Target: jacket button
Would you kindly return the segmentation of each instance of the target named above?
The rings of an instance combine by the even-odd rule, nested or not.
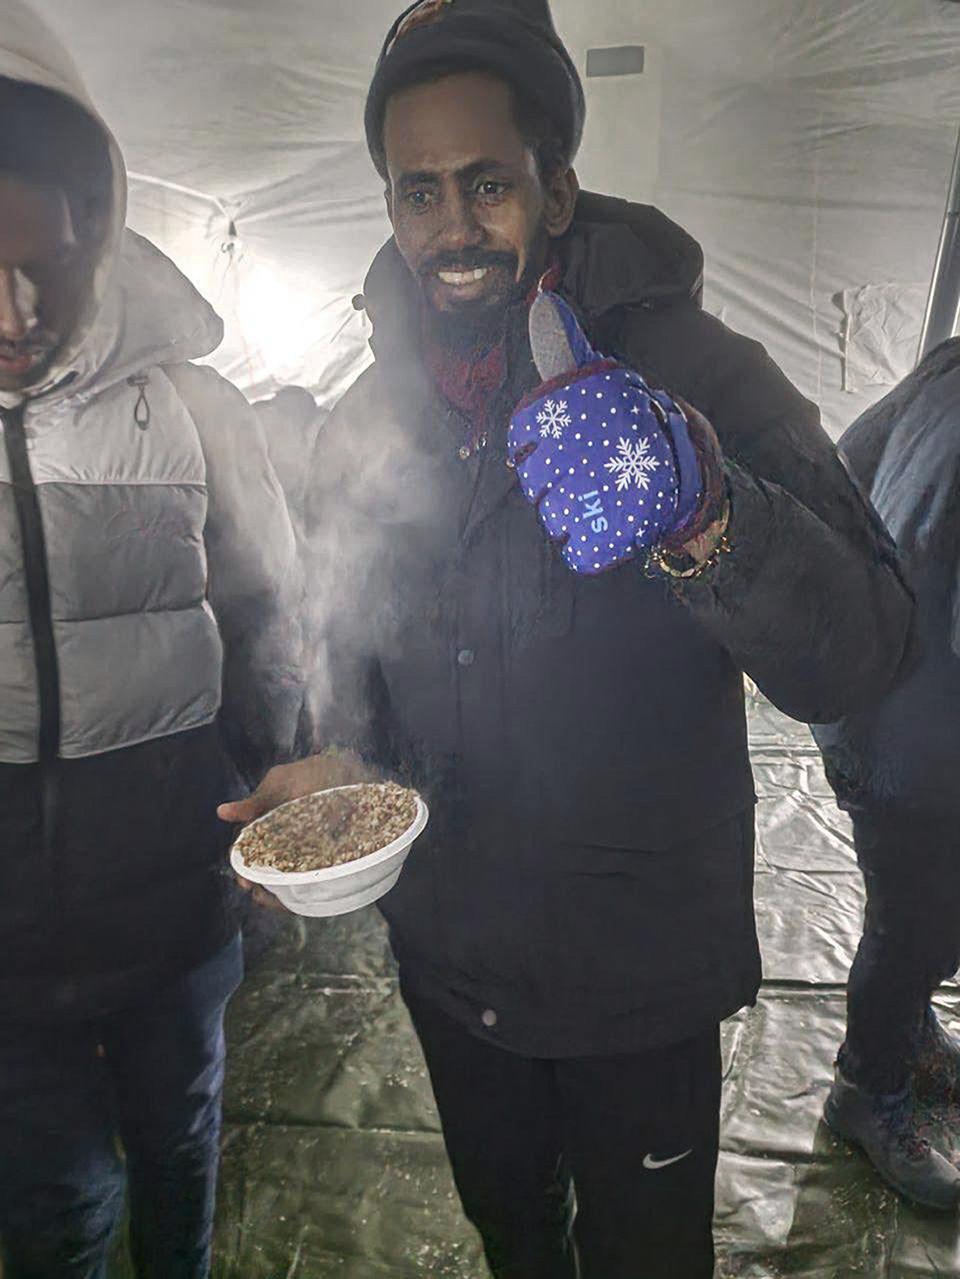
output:
[[[487,1009],[482,1013],[481,1020],[484,1026],[490,1029],[494,1028],[498,1022],[498,1015],[493,1009]]]
[[[458,664],[462,667],[469,667],[473,665],[475,660],[475,653],[473,649],[465,648],[458,652],[457,657]]]

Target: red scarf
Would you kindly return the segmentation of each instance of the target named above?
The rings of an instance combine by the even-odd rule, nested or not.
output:
[[[497,391],[503,388],[507,374],[507,359],[506,340],[502,339],[488,351],[479,357],[452,352],[438,343],[435,339],[427,338],[425,345],[425,362],[436,386],[443,398],[470,422],[474,437],[478,439],[486,430],[488,413]]]
[[[482,356],[456,354],[437,342],[424,322],[423,329],[424,362],[437,388],[446,401],[466,418],[471,426],[471,443],[475,445],[485,434],[489,425],[489,416],[506,381],[508,373],[507,345],[505,336]],[[539,292],[556,288],[561,274],[558,262],[553,260],[538,282],[530,291],[525,301],[528,308]]]

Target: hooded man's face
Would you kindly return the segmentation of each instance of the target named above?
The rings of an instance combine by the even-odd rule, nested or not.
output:
[[[55,360],[56,353],[73,327],[91,281],[92,255],[84,252],[75,235],[69,205],[63,192],[15,175],[0,173],[0,390],[18,391],[37,384]]]
[[[543,181],[532,147],[524,140],[514,118],[512,90],[501,79],[481,72],[465,72],[400,91],[389,100],[385,117],[384,144],[389,180],[387,202],[398,248],[421,287],[437,321],[437,334],[457,340],[457,334],[474,333],[481,337],[499,325],[509,305],[532,285],[546,264],[550,239],[566,232],[572,217],[577,184],[570,170]]]

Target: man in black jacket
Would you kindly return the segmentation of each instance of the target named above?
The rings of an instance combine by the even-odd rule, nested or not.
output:
[[[960,622],[958,560],[960,509],[957,502],[960,339],[952,339],[931,352],[908,378],[854,422],[839,445],[841,453],[894,537],[917,602],[915,659],[894,689],[876,703],[833,724],[813,726],[839,803],[852,816],[855,845],[866,886],[865,930],[849,976],[847,1032],[824,1114],[832,1129],[863,1147],[885,1180],[906,1196],[932,1207],[953,1207],[956,1201],[939,1193],[942,1179],[929,1177],[931,1168],[947,1169],[947,1161],[924,1139],[925,1104],[960,1101],[960,1048],[941,1027],[931,1005],[931,996],[960,966],[960,869],[956,770],[960,755]]]
[[[849,480],[810,406],[756,345],[701,312],[702,256],[694,241],[655,209],[579,192],[572,166],[584,118],[581,83],[542,3],[428,0],[405,13],[389,34],[369,95],[366,128],[396,234],[376,258],[364,289],[376,361],[335,410],[318,449],[312,487],[314,562],[308,579],[323,638],[317,713],[319,741],[353,744],[369,763],[404,774],[428,796],[432,821],[382,905],[400,967],[400,983],[426,1055],[457,1185],[496,1276],[553,1279],[579,1272],[588,1279],[711,1276],[713,1187],[718,1146],[720,1021],[755,999],[761,973],[752,907],[753,799],[741,679],[745,669],[777,704],[798,719],[829,718],[880,696],[899,667],[912,608],[887,540]],[[687,414],[705,495],[685,534],[605,574],[571,573],[527,502],[525,450],[507,449],[513,407],[541,382],[528,338],[529,304],[539,285],[572,305],[596,350],[680,395],[714,424],[724,461],[703,418]],[[220,811],[244,821],[285,798],[329,784],[331,755],[273,771],[250,802]],[[572,416],[558,391],[557,422]]]

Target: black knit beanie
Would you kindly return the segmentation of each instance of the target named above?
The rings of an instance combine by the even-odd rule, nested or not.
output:
[[[488,71],[503,77],[554,123],[566,163],[572,162],[580,144],[585,116],[584,92],[576,67],[553,25],[548,0],[420,0],[405,11],[393,25],[384,44],[368,94],[365,117],[368,148],[380,175],[387,177],[382,135],[387,102],[394,92],[418,81],[418,73],[440,65]]]

